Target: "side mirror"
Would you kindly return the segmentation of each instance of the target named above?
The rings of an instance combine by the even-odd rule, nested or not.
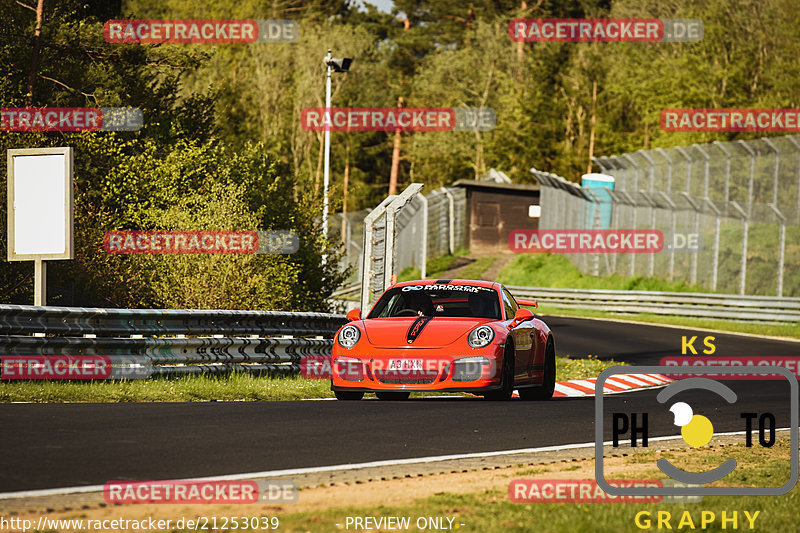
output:
[[[517,311],[512,321],[509,325],[509,329],[512,329],[521,323],[527,320],[534,318],[534,314],[529,310],[520,308]]]
[[[346,315],[346,318],[350,321],[354,321],[362,319],[361,318],[361,310],[358,308],[350,310]]]
[[[537,300],[533,299],[516,299],[517,303],[522,306],[527,306],[538,307],[538,305]]]

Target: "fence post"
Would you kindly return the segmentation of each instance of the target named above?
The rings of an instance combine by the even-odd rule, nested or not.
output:
[[[773,179],[773,194],[772,203],[777,205],[778,189],[779,165],[779,151],[776,145],[768,138],[761,139],[773,150],[774,154]]]
[[[373,256],[373,236],[374,228],[373,224],[383,215],[387,207],[398,195],[389,195],[374,209],[364,218],[364,244],[362,248],[361,289],[361,303],[362,315],[366,314],[370,298],[370,281],[373,275],[373,269],[372,264],[374,260]]]
[[[395,224],[397,212],[409,202],[423,188],[423,184],[419,183],[412,183],[386,207],[386,228],[384,258],[384,273],[383,288],[384,290],[394,283],[394,260]]]
[[[426,277],[427,245],[428,246],[427,240],[428,234],[428,199],[423,195],[421,194],[418,196],[422,203],[422,229],[423,227],[422,235],[420,268],[421,276],[420,274],[421,279],[425,279]]]
[[[699,233],[699,218],[700,208],[686,191],[681,193],[692,208],[694,212],[694,225],[693,227],[695,234]],[[698,253],[694,253],[691,258],[690,283],[695,286],[697,279]]]
[[[455,249],[454,225],[455,221],[454,204],[454,198],[451,192],[447,188],[443,187],[442,189],[445,195],[448,199],[448,204],[449,208],[448,215],[449,239],[449,251],[450,255],[454,255]]]
[[[749,219],[748,214],[747,214],[736,201],[730,201],[731,205],[737,210],[742,217],[743,221],[743,239],[740,272],[740,284],[739,295],[745,295],[746,281],[747,253],[748,241]]]
[[[710,156],[701,145],[695,144],[694,148],[701,153],[704,158],[704,178],[703,197],[708,198],[709,181],[710,165]]]
[[[720,218],[721,212],[707,196],[704,201],[709,205],[716,215],[715,226],[715,236],[712,269],[712,280],[711,287],[712,291],[716,291],[717,287],[718,277],[719,253],[720,227]]]
[[[667,168],[666,191],[664,192],[671,193],[672,166],[672,160],[669,156],[667,152],[662,148],[658,148],[657,150],[667,162]]]
[[[632,189],[634,192],[638,191],[638,186],[639,168],[635,160],[631,156],[630,154],[623,154],[623,157],[630,161],[634,169],[634,184]],[[637,216],[638,212],[636,204],[631,197],[633,212],[632,229],[635,231],[637,223]],[[630,257],[630,276],[635,277],[635,266],[636,254],[631,252]]]
[[[614,161],[616,167],[620,170],[619,183],[618,188],[615,183],[615,189],[623,189],[627,188],[627,177],[628,175],[627,166],[621,163],[620,162],[620,156],[612,156],[608,159]],[[622,171],[626,172],[625,173],[625,177],[626,178],[622,179]]]
[[[797,174],[796,206],[796,210],[795,210],[798,221],[800,224],[800,143],[795,136],[787,136],[786,138],[796,147],[798,151]]]
[[[725,146],[725,144],[718,141],[714,141],[714,144],[722,151],[726,158],[725,182],[724,193],[724,204],[727,216],[727,212],[730,193],[730,180],[731,154]]]
[[[649,194],[654,192],[654,171],[655,163],[652,157],[644,150],[639,150],[639,153],[647,160],[650,165]],[[656,222],[656,214],[655,209],[656,205],[650,197],[646,197],[646,199],[650,205],[650,209],[651,229],[655,230]],[[654,277],[654,265],[655,255],[652,253],[649,254],[649,276]]]
[[[692,159],[683,147],[676,147],[676,148],[686,160],[686,185],[685,189],[686,193],[691,193],[691,175]]]
[[[676,216],[677,206],[666,193],[662,192],[660,193],[666,202],[670,207],[671,233],[671,237],[673,241],[670,246],[669,271],[668,277],[669,281],[673,281],[674,277],[674,256],[675,252],[674,247],[674,237],[676,229]]]
[[[785,224],[786,218],[780,211],[776,204],[768,204],[775,214],[780,222],[780,230],[779,259],[777,285],[777,296],[782,298],[783,286],[783,277],[785,253],[785,236],[786,226]]]
[[[754,202],[753,196],[754,182],[755,161],[756,153],[744,140],[739,140],[738,143],[747,151],[750,156],[749,184],[748,187],[748,205],[747,212],[748,218],[752,216],[752,206]]]

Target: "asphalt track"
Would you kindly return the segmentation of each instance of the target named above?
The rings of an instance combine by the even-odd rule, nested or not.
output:
[[[504,450],[586,442],[594,440],[594,400],[590,398],[565,398],[544,402],[489,402],[475,398],[434,398],[397,402],[338,402],[334,401],[150,404],[0,404],[0,457],[4,458],[0,479],[0,492],[5,492],[102,484],[110,480],[178,479],[417,457]],[[546,320],[555,333],[558,352],[579,356],[589,354],[639,364],[656,364],[663,355],[681,355],[681,335],[698,335],[697,348],[705,335],[715,335],[716,355],[800,355],[800,343],[643,325],[549,316]],[[776,381],[765,387],[763,382],[727,382],[740,396],[736,406],[715,405],[705,391],[685,391],[678,399],[701,407],[714,418],[716,432],[744,430],[738,411],[773,411],[779,427],[786,427],[789,413],[788,387]],[[664,411],[652,390],[607,397],[608,409]],[[665,416],[651,416],[649,436],[677,434],[668,411]]]

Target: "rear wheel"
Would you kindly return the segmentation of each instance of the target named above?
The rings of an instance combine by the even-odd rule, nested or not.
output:
[[[392,391],[388,391],[386,392],[376,392],[377,398],[381,400],[391,400],[398,401],[407,400],[410,396],[410,392],[404,392],[400,391],[396,392]]]
[[[506,348],[503,358],[501,380],[501,389],[484,394],[485,399],[492,401],[507,401],[511,399],[514,388],[514,350],[509,341],[509,347]]]
[[[556,370],[554,344],[551,336],[547,342],[545,354],[545,364],[543,384],[541,386],[519,389],[520,398],[524,400],[546,400],[552,398],[554,390],[556,377]]]
[[[364,392],[358,391],[334,391],[337,400],[353,401],[361,400],[364,396]]]

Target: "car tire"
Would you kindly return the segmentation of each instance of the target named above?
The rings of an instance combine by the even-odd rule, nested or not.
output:
[[[509,342],[503,356],[502,372],[501,379],[501,389],[484,394],[484,399],[492,401],[507,401],[511,399],[514,388],[514,351],[513,347]]]
[[[410,392],[396,391],[389,391],[385,392],[376,392],[377,398],[381,400],[392,401],[398,401],[407,400],[410,396]]]
[[[337,400],[350,401],[355,401],[360,400],[364,397],[364,392],[358,391],[335,391],[335,396]]]
[[[544,380],[542,386],[524,388],[519,390],[521,400],[547,400],[552,398],[554,390],[556,377],[556,369],[554,343],[552,337],[548,337],[545,354],[545,359]]]

